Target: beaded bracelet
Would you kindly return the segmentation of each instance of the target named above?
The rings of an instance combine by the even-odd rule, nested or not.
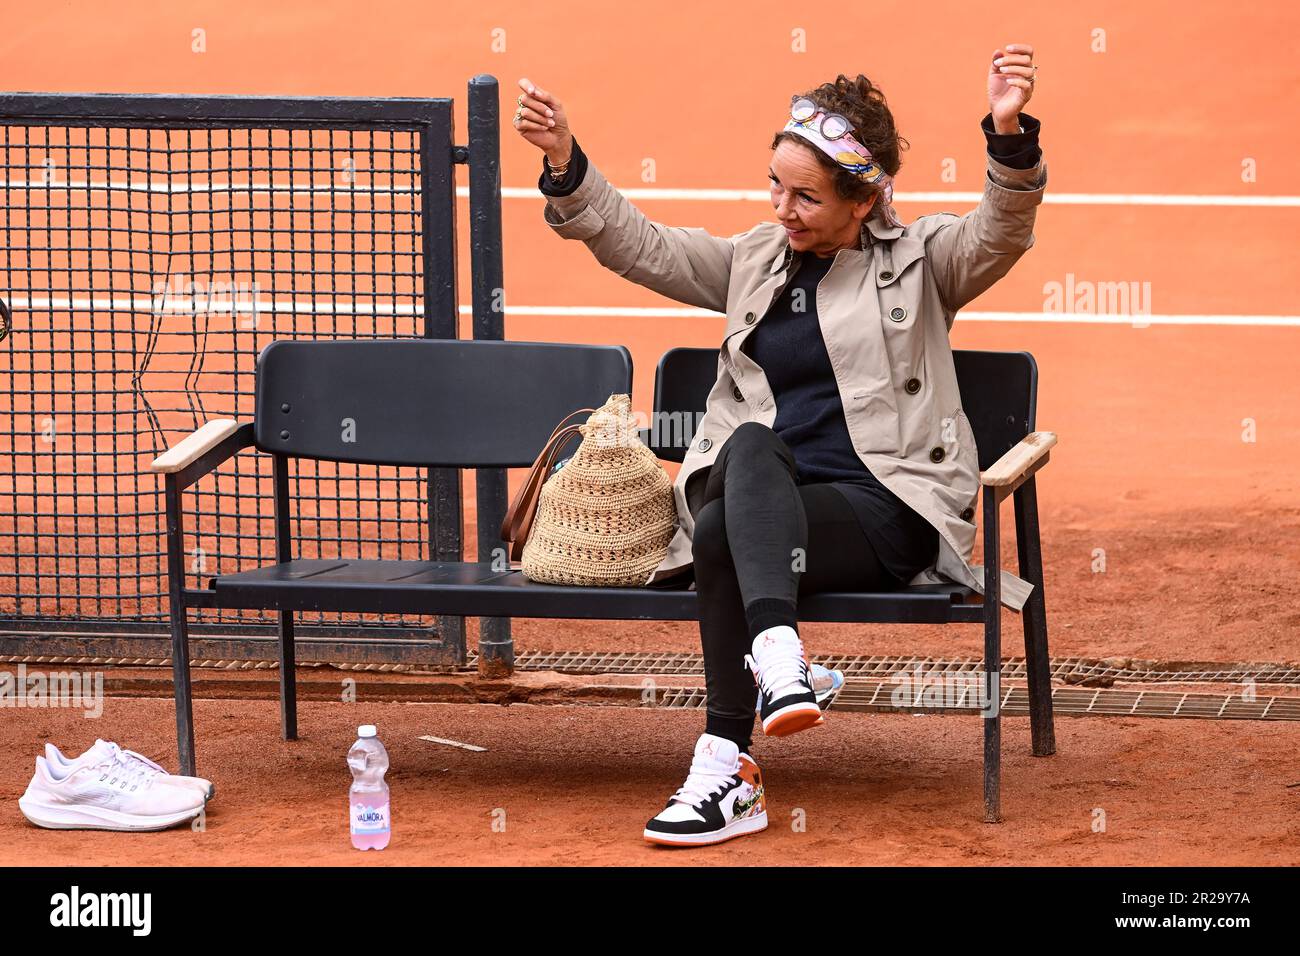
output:
[[[558,166],[553,166],[547,157],[546,164],[552,177],[557,180],[564,178],[572,159]]]

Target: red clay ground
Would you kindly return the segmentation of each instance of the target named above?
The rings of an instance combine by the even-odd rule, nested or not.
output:
[[[219,785],[204,833],[119,834],[40,831],[25,822],[16,805],[43,740],[78,751],[98,736],[112,737],[175,768],[173,711],[169,700],[108,699],[102,720],[87,721],[74,711],[8,710],[0,721],[0,745],[14,757],[0,769],[0,864],[523,864],[867,863],[886,864],[1300,864],[1300,776],[1295,722],[1057,717],[1057,755],[1032,759],[1026,718],[1004,721],[1003,824],[982,824],[978,718],[831,713],[826,726],[785,741],[760,739],[755,747],[771,794],[769,832],[712,850],[662,851],[640,844],[640,828],[682,781],[703,712],[569,706],[366,703],[366,674],[358,673],[360,704],[302,702],[300,742],[281,742],[275,700],[197,700],[198,769]],[[1174,661],[1296,661],[1300,509],[1243,504],[1230,515],[1202,507],[1165,514],[1121,493],[1117,504],[1043,504],[1048,612],[1054,657],[1130,657]],[[342,807],[350,780],[343,761],[357,723],[376,722],[392,755],[396,836],[384,855],[357,855],[348,846]],[[516,620],[518,650],[699,650],[695,624]],[[980,628],[803,625],[812,653],[978,655]],[[489,752],[471,753],[415,740],[421,733],[479,744]],[[1020,656],[1019,616],[1004,616],[1004,654]],[[1094,547],[1106,548],[1107,571],[1090,570]],[[806,811],[806,833],[789,828],[794,808]],[[1091,831],[1094,807],[1106,812],[1106,833]],[[506,832],[491,830],[495,808],[506,810]],[[214,681],[221,673],[196,668],[196,681]],[[1259,686],[1260,695],[1297,690]]]
[[[689,748],[702,723],[702,712],[590,707],[301,703],[301,741],[281,742],[275,701],[198,700],[199,769],[218,783],[203,833],[183,828],[149,835],[39,830],[23,820],[15,803],[30,775],[30,746],[20,747],[0,772],[0,864],[153,865],[307,864],[568,865],[794,864],[1293,865],[1300,863],[1300,787],[1294,724],[1118,719],[1057,719],[1058,755],[1031,758],[1027,719],[1004,721],[1003,824],[981,823],[980,720],[970,717],[830,714],[825,726],[785,740],[759,739],[755,747],[769,793],[769,831],[715,848],[681,851],[646,846],[640,828],[683,780]],[[343,759],[361,720],[377,722],[392,759],[394,839],[384,853],[358,854],[348,843],[344,805],[350,780]],[[140,746],[171,739],[171,701],[113,699],[93,723],[63,712],[14,711],[5,717],[7,743],[53,739],[80,747],[98,734]],[[488,752],[474,753],[416,740],[421,733],[477,744]],[[1106,832],[1092,832],[1097,807],[1105,813]],[[505,832],[492,829],[497,810],[504,810]],[[791,829],[798,809],[807,825],[803,833]],[[153,755],[172,763],[162,746]]]
[[[640,827],[681,781],[700,711],[303,702],[301,742],[280,742],[274,701],[197,701],[200,770],[219,782],[206,831],[135,835],[39,832],[15,808],[40,740],[77,748],[105,735],[174,763],[171,702],[110,700],[100,722],[62,711],[7,711],[0,720],[0,745],[15,756],[0,769],[0,863],[698,863],[1296,863],[1300,861],[1295,723],[1059,718],[1057,756],[1030,758],[1026,720],[1006,721],[1002,825],[981,824],[978,719],[832,714],[827,726],[792,740],[757,744],[772,798],[770,831],[711,851],[658,851],[639,844]],[[986,55],[1010,27],[967,3],[896,10],[887,33],[932,38],[925,60],[882,34],[871,10],[804,11],[769,2],[741,17],[697,5],[647,21],[578,2],[578,23],[600,23],[606,43],[581,43],[544,8],[394,4],[391,17],[356,17],[353,5],[336,2],[252,7],[177,3],[145,19],[81,8],[23,20],[0,40],[13,90],[456,96],[457,142],[465,141],[465,80],[483,71],[499,77],[506,116],[520,75],[560,95],[591,158],[619,187],[638,186],[645,158],[656,160],[659,187],[762,188],[769,105],[839,72],[865,71],[885,87],[911,148],[898,188],[976,190],[983,176],[980,77]],[[1061,436],[1040,484],[1052,654],[1210,661],[1300,661],[1300,540],[1294,328],[974,323],[957,319],[956,348],[1030,350],[1042,372],[1038,426]],[[1050,192],[1146,192],[1291,195],[1300,191],[1296,127],[1279,122],[1278,96],[1295,87],[1296,60],[1284,46],[1297,14],[1283,3],[1243,8],[1229,21],[1166,1],[1136,6],[1107,1],[1076,11],[1051,6],[1016,15],[1015,36],[1034,43],[1044,72],[1029,111],[1042,119]],[[1048,205],[1041,209],[1035,249],[972,310],[1040,311],[1049,281],[1150,281],[1153,313],[1293,313],[1295,209]],[[554,238],[535,198],[503,204],[510,305],[675,306],[599,268],[582,245]],[[716,345],[723,319],[535,318],[513,314],[506,321],[509,338],[627,344],[635,354],[635,408],[649,409],[654,363],[667,347]],[[346,845],[344,753],[360,721],[377,721],[394,756],[395,844],[382,854],[357,855]],[[697,650],[695,625],[520,621],[514,627],[520,650]],[[813,653],[975,655],[980,629],[807,626]],[[730,235],[772,215],[763,203],[638,202],[654,220]],[[503,125],[502,185],[535,185],[539,158]],[[721,122],[664,125],[665,112],[703,90],[707,101],[741,104]],[[469,232],[460,200],[460,293],[468,301]],[[478,755],[414,740],[422,732],[488,746]],[[1004,616],[1006,654],[1021,654],[1015,615]],[[965,206],[908,204],[903,218]],[[808,53],[790,52],[794,28],[807,29]],[[1258,162],[1258,182],[1241,182],[1243,156]],[[807,832],[789,830],[792,808],[807,811]],[[207,30],[208,52],[191,51],[193,29]],[[1094,29],[1110,36],[1105,55],[1090,49]],[[957,160],[957,182],[940,181],[945,159]],[[1107,812],[1107,832],[1091,832],[1096,807]],[[506,809],[506,832],[491,830],[495,807]],[[1242,441],[1244,419],[1258,427],[1257,441]]]

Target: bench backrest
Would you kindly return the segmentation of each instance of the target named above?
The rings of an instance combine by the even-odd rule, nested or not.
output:
[[[976,437],[980,470],[987,468],[1035,427],[1037,365],[1031,353],[955,350],[953,354],[962,404]],[[663,355],[656,370],[655,404],[648,443],[662,460],[681,462],[718,373],[718,349],[709,348],[674,348]],[[692,423],[683,440],[678,423],[684,421]]]
[[[530,467],[559,421],[577,408],[601,406],[611,394],[632,392],[631,353],[623,346],[411,338],[377,340],[281,340],[269,344],[258,357],[256,376],[255,438],[258,449],[295,457],[374,464],[446,467]]]

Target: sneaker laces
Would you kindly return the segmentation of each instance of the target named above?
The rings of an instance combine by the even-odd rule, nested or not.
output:
[[[746,666],[750,669],[764,694],[771,698],[776,698],[775,691],[793,685],[795,689],[811,691],[811,675],[806,673],[802,643],[799,637],[782,640],[775,640],[760,649],[757,661],[753,654],[746,654],[744,659]]]
[[[123,748],[119,748],[121,754],[126,757],[129,758],[163,774],[168,774],[164,767],[149,758],[133,750]]]
[[[733,772],[724,772],[708,766],[693,762],[685,782],[671,798],[669,802],[678,802],[697,808],[706,800],[716,793],[723,791],[731,782],[737,771]]]
[[[146,785],[163,772],[150,766],[148,761],[139,760],[131,756],[113,743],[111,749],[94,768],[101,770],[100,781],[123,790],[136,791],[142,785]]]

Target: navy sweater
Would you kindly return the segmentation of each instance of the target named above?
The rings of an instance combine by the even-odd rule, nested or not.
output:
[[[816,288],[835,260],[804,252],[797,269],[778,298],[746,338],[742,350],[762,368],[771,387],[777,412],[772,428],[796,458],[798,484],[831,483],[852,505],[859,523],[885,568],[904,584],[937,556],[939,531],[884,486],[859,459],[849,434],[836,380],[821,331],[816,305]],[[803,310],[796,312],[793,307],[796,290],[802,290]]]

